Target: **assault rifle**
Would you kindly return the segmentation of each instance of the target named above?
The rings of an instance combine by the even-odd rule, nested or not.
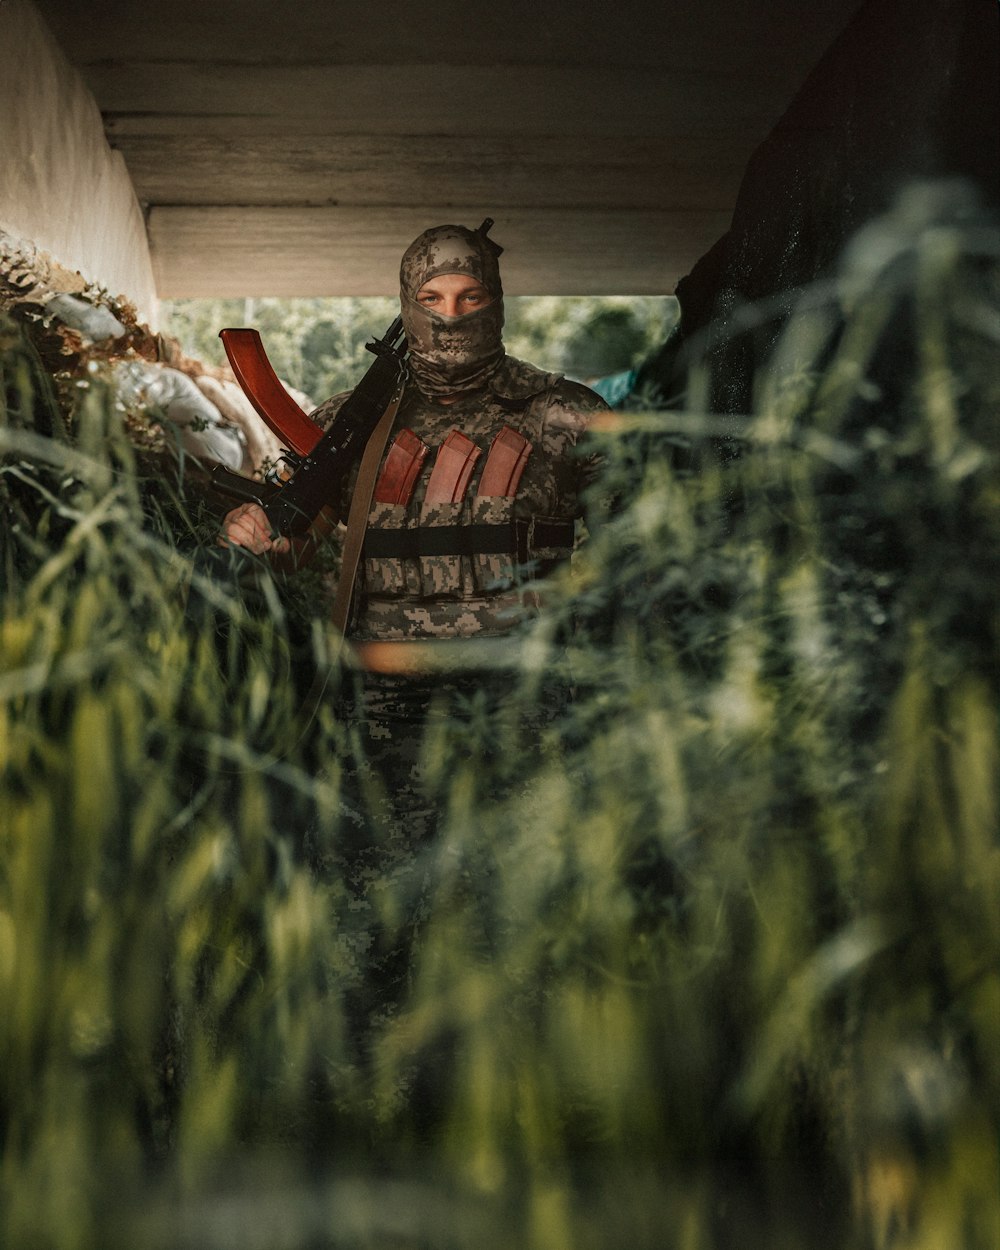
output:
[[[403,375],[406,347],[401,318],[397,317],[382,337],[365,344],[375,358],[337,414],[329,429],[323,434],[283,389],[266,356],[257,330],[227,328],[219,332],[237,380],[256,410],[289,449],[284,458],[292,472],[285,482],[252,480],[219,465],[211,470],[212,485],[222,493],[240,502],[255,502],[262,507],[276,533],[292,537],[304,533],[323,507],[333,504],[339,484],[362,455],[367,442],[389,404]]]

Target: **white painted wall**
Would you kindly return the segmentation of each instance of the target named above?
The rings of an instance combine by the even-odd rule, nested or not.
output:
[[[155,321],[156,294],[143,215],[121,155],[108,147],[98,107],[78,73],[70,66],[30,0],[0,0],[0,41],[4,64],[0,82],[0,229],[45,251],[54,261],[106,289],[111,296],[123,295],[136,305],[143,320]]]

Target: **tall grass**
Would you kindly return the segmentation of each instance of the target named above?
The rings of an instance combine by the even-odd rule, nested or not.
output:
[[[336,938],[327,892],[314,884],[294,847],[317,802],[335,808],[335,797],[288,753],[297,735],[286,644],[274,619],[250,617],[239,601],[199,573],[163,530],[142,489],[110,395],[95,376],[81,389],[70,441],[39,446],[26,427],[39,399],[26,350],[14,348],[4,428],[5,565],[2,702],[4,756],[0,932],[3,1158],[2,1226],[6,1245],[117,1245],[106,1221],[138,1201],[149,1183],[186,1186],[209,1179],[253,1124],[277,1120],[285,1132],[317,1062],[336,1062],[340,1041]]]
[[[359,1062],[349,1004],[360,949],[354,905],[337,877],[312,871],[308,846],[342,837],[340,778],[351,735],[325,701],[302,734],[300,662],[280,601],[206,579],[192,553],[201,522],[191,497],[144,484],[96,375],[81,392],[67,434],[29,439],[48,400],[27,348],[8,328],[3,477],[5,544],[0,992],[1,1240],[10,1246],[690,1247],[995,1247],[1000,1227],[1000,892],[995,557],[998,535],[998,232],[964,200],[911,198],[855,243],[831,289],[806,294],[742,421],[700,411],[697,367],[685,411],[649,413],[605,432],[609,491],[625,501],[594,533],[523,648],[523,674],[503,708],[435,728],[424,751],[443,788],[441,830],[426,854],[429,910],[400,1009],[368,1025],[372,1062]],[[576,688],[576,702],[532,742],[518,728],[557,673]],[[386,925],[406,915],[407,901],[390,880],[375,891]],[[309,659],[335,688],[341,675],[319,629]]]

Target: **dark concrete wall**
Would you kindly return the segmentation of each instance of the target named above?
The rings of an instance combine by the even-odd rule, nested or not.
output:
[[[815,69],[769,137],[754,154],[745,172],[730,230],[677,286],[682,318],[677,334],[643,370],[642,381],[654,380],[669,400],[681,403],[687,359],[693,351],[703,352],[709,336],[714,378],[712,406],[720,412],[748,411],[752,374],[768,356],[800,288],[829,275],[848,238],[860,227],[892,206],[902,188],[916,180],[959,176],[973,184],[986,207],[1000,209],[1000,9],[995,0],[869,0]],[[751,304],[764,307],[752,333],[738,333],[740,314]]]

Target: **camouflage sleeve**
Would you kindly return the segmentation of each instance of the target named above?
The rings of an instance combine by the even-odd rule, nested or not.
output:
[[[584,504],[593,500],[595,483],[599,483],[604,465],[604,456],[594,439],[588,437],[588,431],[595,418],[609,411],[607,403],[598,395],[583,384],[563,379],[556,387],[547,412],[543,433],[543,442],[546,452],[557,466],[560,493],[564,498],[574,501],[576,515],[583,515]]]
[[[342,406],[352,392],[348,391],[333,396],[322,403],[309,414],[311,420],[325,432],[329,427]]]

